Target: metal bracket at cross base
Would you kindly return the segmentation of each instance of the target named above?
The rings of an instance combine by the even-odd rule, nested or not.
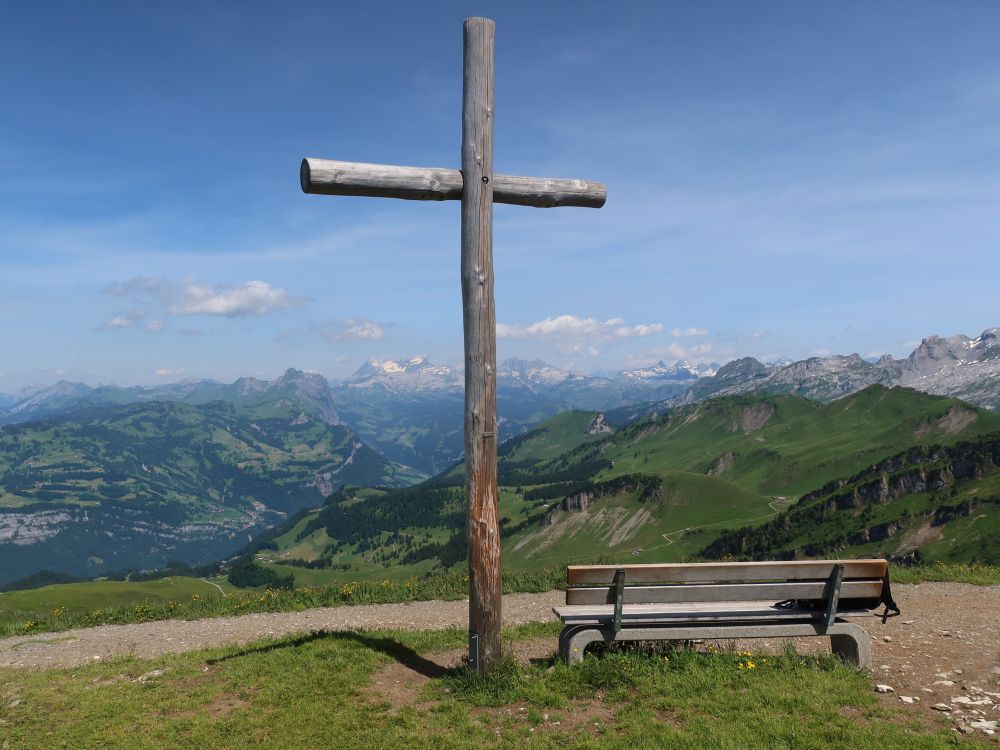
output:
[[[470,631],[469,636],[468,666],[470,670],[477,672],[479,671],[479,638],[477,633]]]

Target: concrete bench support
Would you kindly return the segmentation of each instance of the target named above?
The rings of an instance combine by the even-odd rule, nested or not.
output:
[[[822,623],[789,623],[668,626],[639,626],[623,628],[616,633],[612,626],[582,625],[572,625],[564,628],[559,639],[560,652],[570,664],[581,662],[586,646],[596,642],[672,640],[709,640],[817,636],[829,636],[831,640],[831,651],[846,661],[864,669],[870,669],[872,665],[870,640],[867,634],[859,625],[839,620],[828,626]]]

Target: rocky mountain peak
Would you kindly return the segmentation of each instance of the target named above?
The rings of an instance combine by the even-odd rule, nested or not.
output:
[[[766,375],[768,372],[768,368],[758,360],[752,357],[747,357],[731,361],[719,368],[716,377],[721,380],[736,379],[749,379]]]
[[[515,358],[508,358],[501,363],[498,369],[498,378],[511,383],[538,385],[552,385],[574,377],[572,373],[552,366],[539,359],[527,360]]]
[[[695,380],[702,377],[711,377],[717,374],[719,367],[717,363],[706,364],[690,362],[686,360],[679,360],[669,367],[661,360],[649,367],[639,368],[620,372],[619,377],[632,380],[653,380],[680,381]]]
[[[921,376],[933,374],[943,367],[969,358],[971,339],[964,335],[960,334],[946,338],[938,336],[930,336],[923,339],[920,344],[907,358],[908,369]]]

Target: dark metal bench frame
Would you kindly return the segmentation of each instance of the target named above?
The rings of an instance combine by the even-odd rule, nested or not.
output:
[[[866,632],[858,625],[838,617],[845,572],[844,564],[835,562],[824,586],[821,609],[803,610],[795,621],[783,620],[741,620],[735,616],[732,622],[699,623],[693,622],[645,621],[633,624],[622,623],[628,565],[615,570],[610,590],[614,608],[609,624],[566,624],[559,638],[560,652],[569,663],[580,662],[587,646],[595,642],[645,641],[652,640],[744,639],[778,637],[824,636],[830,637],[832,652],[846,661],[866,669],[872,666],[870,640]],[[883,623],[891,610],[899,613],[889,590],[887,563],[882,583],[882,597],[886,606]],[[794,607],[796,603],[789,601],[776,603],[776,619],[783,606]]]

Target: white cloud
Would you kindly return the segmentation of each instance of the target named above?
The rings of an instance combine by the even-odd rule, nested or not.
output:
[[[392,324],[378,322],[362,317],[352,317],[350,318],[328,321],[318,326],[317,329],[321,336],[331,342],[347,340],[378,340],[384,337],[386,328]]]
[[[158,318],[147,325],[147,330],[155,334],[164,328],[163,315],[187,316],[204,315],[230,317],[258,316],[299,304],[300,300],[295,299],[283,288],[273,287],[267,282],[257,280],[235,285],[213,285],[190,280],[176,281],[161,277],[135,277],[109,285],[104,292],[115,297],[133,299],[137,304],[158,309]],[[130,324],[143,314],[140,310],[138,315],[129,313]],[[125,321],[120,319],[115,327],[124,327]]]
[[[182,290],[181,301],[168,307],[168,312],[173,315],[199,315],[222,316],[231,318],[254,315],[258,316],[293,306],[296,302],[285,289],[272,287],[265,281],[250,281],[244,284],[233,286],[210,286],[199,284],[187,284]]]
[[[175,377],[183,374],[184,370],[183,368],[160,368],[154,371],[154,375],[161,377]]]
[[[685,329],[677,328],[670,329],[670,335],[676,337],[690,337],[707,335],[710,330],[703,328],[690,327]]]
[[[602,322],[592,318],[581,318],[570,315],[563,315],[552,318],[548,318],[526,325],[497,324],[497,338],[516,339],[576,339],[595,341],[645,337],[662,331],[663,327],[661,323],[643,324],[628,326],[622,318],[613,318]]]
[[[104,324],[101,328],[110,329],[118,329],[130,327],[145,316],[145,311],[141,309],[136,309],[131,311],[117,314]]]

